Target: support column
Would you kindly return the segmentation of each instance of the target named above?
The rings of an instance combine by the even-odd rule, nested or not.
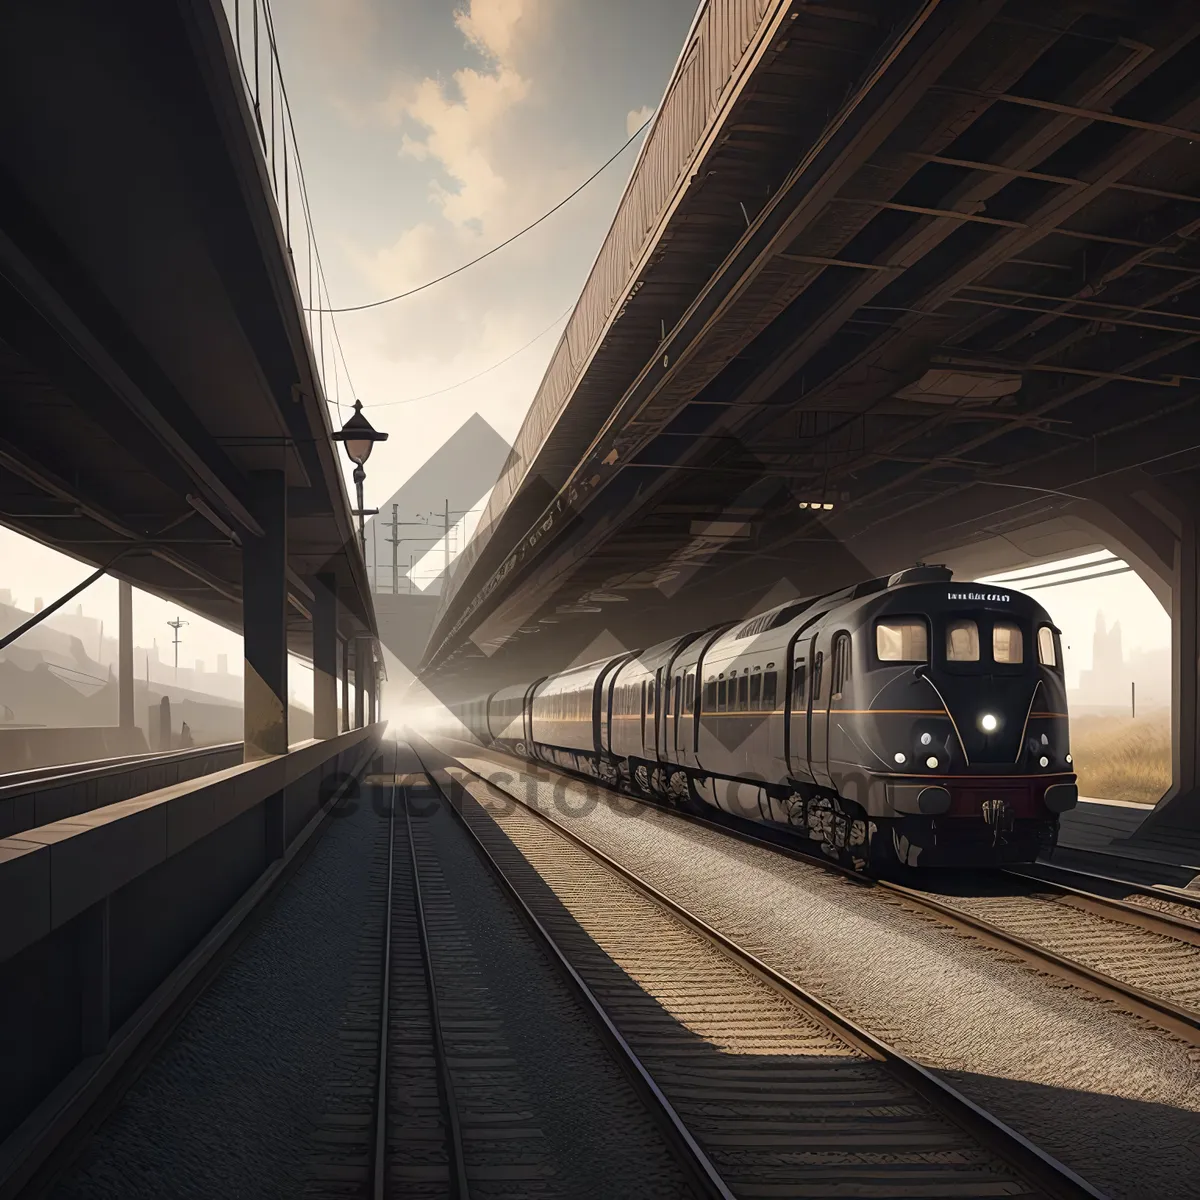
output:
[[[364,728],[364,707],[366,676],[366,658],[363,639],[359,638],[354,641],[354,728]]]
[[[1182,831],[1194,834],[1200,826],[1200,493],[1186,493],[1176,511],[1179,521],[1172,584],[1172,788],[1140,825],[1132,840],[1173,838]]]
[[[135,726],[134,709],[133,642],[132,621],[132,585],[126,581],[119,580],[118,692],[119,726],[122,730],[131,731]]]
[[[372,652],[369,662],[368,685],[368,724],[373,725],[377,719],[377,665]]]
[[[314,737],[325,739],[336,736],[338,732],[337,697],[336,576],[320,575],[311,581],[314,598],[312,608]]]
[[[243,549],[244,723],[244,762],[288,753],[287,653],[286,504],[285,476],[282,471],[254,472],[250,508],[266,534],[261,538],[247,537]]]

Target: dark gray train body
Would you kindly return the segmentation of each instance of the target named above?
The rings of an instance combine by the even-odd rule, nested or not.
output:
[[[644,795],[656,795],[696,811],[711,806],[739,816],[780,825],[813,839],[829,855],[875,871],[890,866],[982,866],[1031,861],[1055,846],[1060,814],[1078,802],[1069,739],[1060,635],[1045,610],[1027,595],[991,586],[955,583],[945,568],[919,567],[817,598],[789,603],[747,621],[683,635],[659,645],[508,688],[455,708],[460,719],[481,741]]]

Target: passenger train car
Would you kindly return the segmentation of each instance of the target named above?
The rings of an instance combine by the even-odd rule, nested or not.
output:
[[[662,644],[507,688],[455,708],[456,715],[481,741],[649,797],[656,796],[697,812],[709,807],[793,830],[838,860],[876,872],[895,866],[984,866],[1031,861],[1055,845],[1060,814],[1078,803],[1069,741],[1060,635],[1045,610],[1027,595],[997,587],[954,583],[949,569],[920,565],[840,591],[783,605],[747,621],[684,634]]]

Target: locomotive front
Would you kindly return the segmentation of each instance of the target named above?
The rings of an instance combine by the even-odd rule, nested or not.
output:
[[[843,717],[830,730],[830,766],[839,795],[864,806],[883,850],[908,866],[980,866],[1029,861],[1054,848],[1060,814],[1076,805],[1078,796],[1071,755],[1060,635],[1046,611],[1028,596],[1001,588],[949,582],[942,584],[917,583],[887,590],[858,610],[865,636],[856,637],[860,671],[846,692]]]

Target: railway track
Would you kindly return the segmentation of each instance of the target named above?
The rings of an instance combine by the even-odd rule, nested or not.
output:
[[[553,818],[506,789],[497,789],[476,771],[450,760],[452,794],[443,793],[489,864],[595,1012],[682,1156],[686,1156],[698,1194],[713,1196],[1100,1196],[1096,1189],[935,1075],[858,1026]],[[421,746],[431,781],[447,773],[437,750]]]
[[[1153,908],[1020,870],[991,873],[993,881],[980,889],[978,872],[971,878],[969,894],[956,894],[892,880],[872,880],[795,845],[793,841],[722,814],[702,817],[661,803],[620,793],[623,797],[676,818],[779,853],[884,892],[925,915],[952,926],[986,944],[1013,953],[1038,969],[1101,997],[1190,1042],[1200,1041],[1200,919],[1200,908],[1186,904],[1190,897],[1162,896],[1162,889],[1130,884],[1127,890],[1159,899],[1160,905]]]
[[[382,955],[369,1196],[374,1200],[431,1195],[456,1200],[505,1195],[556,1195],[554,1169],[511,1047],[507,1044],[503,1024],[479,978],[479,964],[432,842],[426,818],[413,816],[413,796],[428,789],[424,776],[401,775],[397,744],[388,814],[387,889]]]

